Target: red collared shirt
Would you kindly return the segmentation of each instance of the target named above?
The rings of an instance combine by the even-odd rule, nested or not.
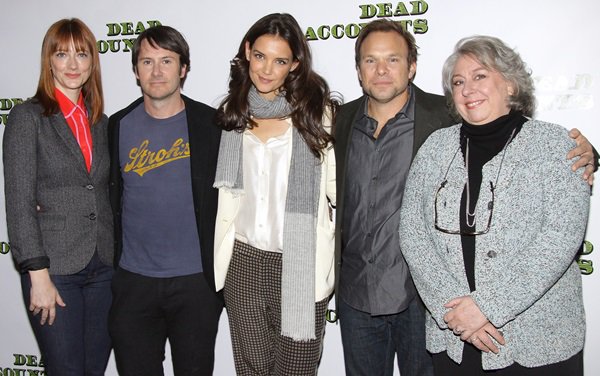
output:
[[[76,105],[57,88],[54,89],[55,96],[62,113],[63,114],[81,149],[85,162],[88,173],[91,171],[92,155],[92,140],[90,127],[88,118],[88,114],[85,106],[82,92],[80,94]]]

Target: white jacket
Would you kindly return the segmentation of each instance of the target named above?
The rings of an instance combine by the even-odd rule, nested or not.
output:
[[[330,147],[325,153],[321,167],[321,176],[319,200],[317,218],[316,250],[315,291],[315,302],[320,301],[329,296],[333,292],[334,284],[334,224],[329,203],[334,206],[336,201],[335,158],[333,147]],[[215,283],[217,291],[223,289],[233,250],[235,235],[235,220],[239,211],[240,197],[234,197],[230,192],[219,188],[218,208],[215,227],[215,254],[214,261]],[[326,128],[329,132],[330,128],[328,123]],[[288,119],[290,126],[292,121]]]

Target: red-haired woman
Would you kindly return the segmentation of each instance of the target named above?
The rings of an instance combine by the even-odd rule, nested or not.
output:
[[[4,133],[3,150],[7,223],[12,252],[21,273],[22,290],[30,321],[44,359],[47,375],[103,375],[111,349],[107,326],[107,318],[111,300],[110,282],[112,277],[113,241],[112,217],[108,197],[108,179],[109,161],[106,134],[107,119],[104,114],[99,59],[95,38],[89,28],[79,19],[62,19],[48,29],[42,45],[41,70],[37,91],[34,97],[13,109]]]

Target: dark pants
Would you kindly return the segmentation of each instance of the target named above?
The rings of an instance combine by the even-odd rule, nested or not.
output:
[[[419,298],[415,298],[406,310],[397,314],[376,316],[372,316],[368,313],[357,310],[349,306],[340,299],[338,308],[346,372],[348,376],[389,376],[393,375],[394,360],[395,354],[398,358],[398,367],[402,376],[433,376],[433,369],[431,355],[426,351],[425,332],[425,310]]]
[[[212,375],[214,364],[214,349],[219,320],[223,305],[222,300],[209,286],[202,273],[170,278],[157,278],[143,276],[118,268],[113,279],[113,303],[110,311],[109,322],[110,335],[112,336],[117,368],[120,376],[149,375],[156,376],[163,375],[163,364],[166,340],[170,343],[174,374],[178,376],[191,376]]]
[[[328,298],[315,303],[315,339],[300,341],[281,335],[281,286],[282,254],[260,250],[247,244],[236,241],[224,288],[224,294],[229,321],[236,373],[239,376],[303,376],[316,375],[321,354]]]
[[[434,368],[436,376],[460,376],[464,375],[475,376],[565,376],[583,376],[583,351],[581,351],[565,361],[538,367],[528,368],[516,363],[502,369],[490,371],[483,371],[482,366],[481,351],[469,344],[465,344],[463,354],[462,362],[458,364],[448,357],[446,351],[433,355]]]
[[[103,264],[95,253],[88,265],[80,272],[70,275],[50,275],[51,279],[66,305],[65,307],[56,306],[56,317],[53,325],[40,325],[40,315],[35,316],[28,310],[28,315],[45,363],[46,374],[50,376],[87,376],[104,375],[111,349],[111,345],[107,325],[108,314],[111,302],[111,292],[110,285],[113,272],[113,268]],[[29,308],[31,283],[30,276],[26,273],[21,276],[23,297],[25,304]]]

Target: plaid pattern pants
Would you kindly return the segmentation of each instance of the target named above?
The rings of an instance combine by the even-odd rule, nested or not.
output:
[[[236,373],[241,376],[274,375],[278,376],[309,375],[316,375],[322,349],[325,321],[325,315],[328,304],[328,298],[316,303],[316,340],[296,341],[281,335],[281,254],[258,249],[241,242],[235,241],[233,255],[225,281],[224,294],[229,321]]]

